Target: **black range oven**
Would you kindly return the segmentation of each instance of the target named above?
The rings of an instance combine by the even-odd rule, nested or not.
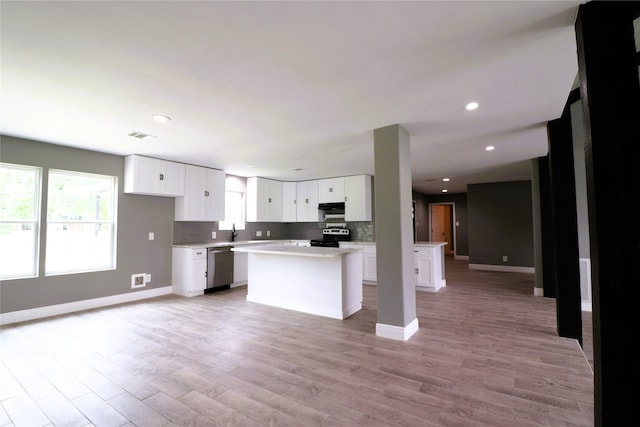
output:
[[[327,228],[323,229],[323,238],[321,239],[310,240],[310,245],[317,247],[339,247],[339,241],[350,241],[350,230],[346,228],[335,228]]]

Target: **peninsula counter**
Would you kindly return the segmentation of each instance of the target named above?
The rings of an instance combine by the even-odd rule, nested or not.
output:
[[[232,251],[248,253],[248,284],[247,301],[338,319],[345,319],[362,308],[362,253],[357,249],[269,245],[263,246],[235,247]]]

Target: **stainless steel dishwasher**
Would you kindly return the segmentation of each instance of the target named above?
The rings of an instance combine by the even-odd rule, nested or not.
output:
[[[222,289],[228,289],[233,281],[233,266],[234,254],[231,250],[232,246],[224,246],[222,247],[212,247],[207,249],[207,287],[205,292],[211,292]]]

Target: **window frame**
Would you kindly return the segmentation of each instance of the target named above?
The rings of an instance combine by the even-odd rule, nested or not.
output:
[[[0,224],[30,224],[33,228],[33,239],[32,244],[33,266],[32,273],[28,274],[6,275],[8,276],[0,275],[0,282],[6,280],[13,280],[38,277],[40,272],[40,246],[41,222],[42,194],[42,184],[43,170],[41,167],[3,162],[0,162],[0,167],[4,167],[11,169],[35,172],[33,194],[33,216],[31,221],[20,220],[16,219],[5,219],[0,216]]]
[[[48,180],[47,203],[46,224],[45,259],[44,276],[53,276],[115,270],[117,267],[117,227],[118,205],[118,177],[113,175],[58,169],[49,169],[47,178]],[[111,204],[112,208],[111,212],[110,219],[104,220],[67,219],[63,220],[49,218],[49,210],[51,206],[50,200],[51,192],[51,178],[52,174],[93,178],[106,178],[110,180],[111,196],[112,197]],[[111,234],[109,251],[110,255],[110,261],[108,266],[94,266],[87,268],[61,269],[59,267],[53,268],[49,263],[51,256],[49,252],[49,238],[52,227],[62,224],[97,225],[109,225]]]

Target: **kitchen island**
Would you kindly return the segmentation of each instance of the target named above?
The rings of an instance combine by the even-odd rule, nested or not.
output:
[[[322,247],[306,247],[275,245],[263,246],[237,247],[232,251],[248,253],[248,284],[247,301],[269,305],[337,319],[345,319],[362,308],[362,255],[360,250]]]

